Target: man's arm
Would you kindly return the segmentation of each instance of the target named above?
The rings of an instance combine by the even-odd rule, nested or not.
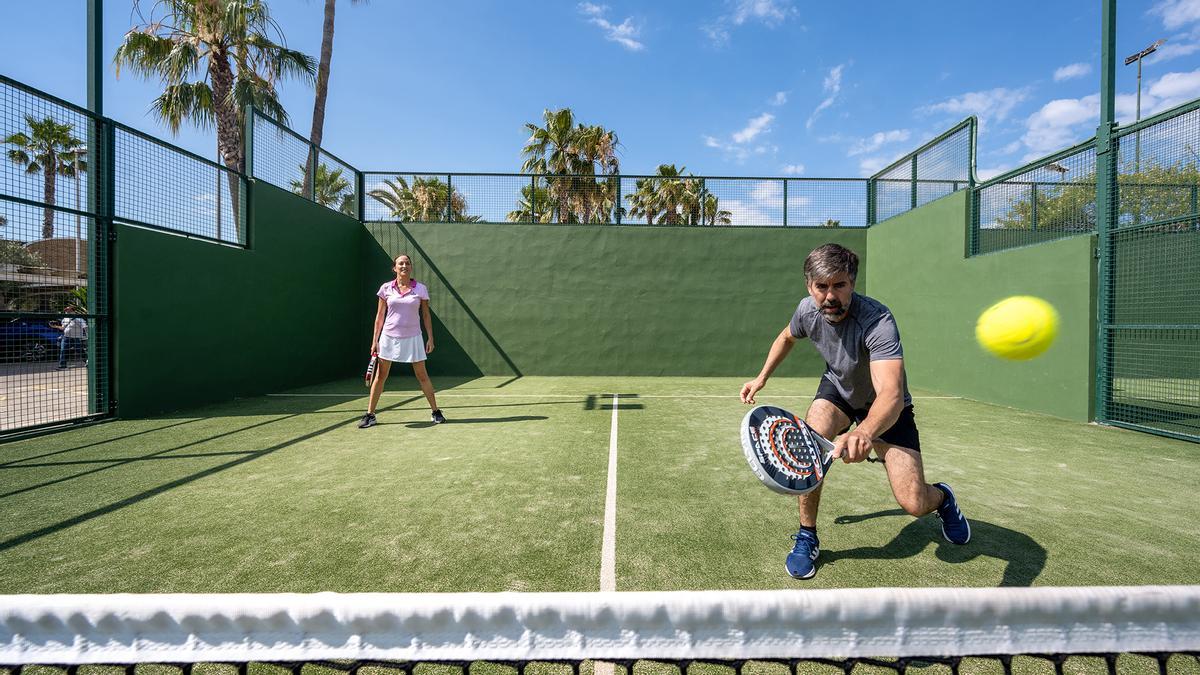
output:
[[[741,391],[741,399],[743,403],[755,404],[754,395],[765,386],[766,382],[774,371],[790,352],[797,339],[793,336],[790,325],[784,327],[772,344],[763,367],[756,378],[744,384]]]
[[[866,459],[871,449],[873,440],[896,423],[903,408],[903,358],[870,361],[870,373],[876,397],[868,411],[867,417],[856,426],[854,430],[838,438],[835,444],[834,457],[843,457],[845,462],[857,462]]]

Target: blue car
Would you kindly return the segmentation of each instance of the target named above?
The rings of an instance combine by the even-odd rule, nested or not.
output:
[[[57,358],[59,342],[62,332],[51,328],[46,320],[15,319],[0,319],[0,360],[5,361],[24,360],[28,361],[43,360],[50,358]]]

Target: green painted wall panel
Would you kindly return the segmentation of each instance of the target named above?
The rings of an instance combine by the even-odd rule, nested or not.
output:
[[[906,366],[911,386],[1032,410],[1080,421],[1091,420],[1094,373],[1096,263],[1094,259],[1095,237],[1087,235],[965,259],[967,224],[967,196],[965,190],[870,228],[868,237],[870,294],[890,307],[898,321],[906,354]],[[1042,297],[1058,309],[1062,321],[1057,341],[1045,354],[1026,362],[1003,361],[983,352],[974,339],[974,325],[981,311],[998,300],[1020,293]]]
[[[251,190],[251,248],[246,250],[118,224],[115,291],[117,400],[121,417],[133,417],[340,378],[365,365],[366,341],[357,339],[353,328],[361,322],[360,305],[355,301],[360,290],[362,226],[356,221],[267,184],[256,181]]]
[[[865,258],[867,231],[848,229],[752,228],[681,228],[634,226],[447,224],[370,224],[364,245],[363,314],[368,318],[374,310],[373,293],[390,275],[390,256],[403,252],[414,254],[415,276],[430,287],[438,350],[428,362],[431,373],[555,375],[731,375],[751,377],[758,372],[769,347],[805,293],[801,262],[812,248],[830,241],[842,242]],[[825,366],[812,348],[799,347],[780,370],[781,375],[819,375]],[[859,285],[867,283],[864,263]]]

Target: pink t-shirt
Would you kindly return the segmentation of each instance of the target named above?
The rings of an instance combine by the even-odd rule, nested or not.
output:
[[[387,312],[382,334],[392,337],[401,338],[421,335],[420,312],[420,304],[422,300],[429,301],[429,292],[424,284],[410,279],[408,291],[402,293],[394,280],[385,281],[376,295],[387,303]]]

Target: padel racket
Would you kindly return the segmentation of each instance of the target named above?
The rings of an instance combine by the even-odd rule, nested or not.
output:
[[[784,494],[805,494],[818,487],[832,464],[833,444],[816,432],[802,420],[786,410],[771,406],[757,406],[747,413],[741,424],[741,438],[745,456],[752,470],[762,483],[772,490]]]
[[[372,385],[378,361],[378,353],[373,352],[369,360],[364,379],[365,379],[365,384],[368,388]]]

